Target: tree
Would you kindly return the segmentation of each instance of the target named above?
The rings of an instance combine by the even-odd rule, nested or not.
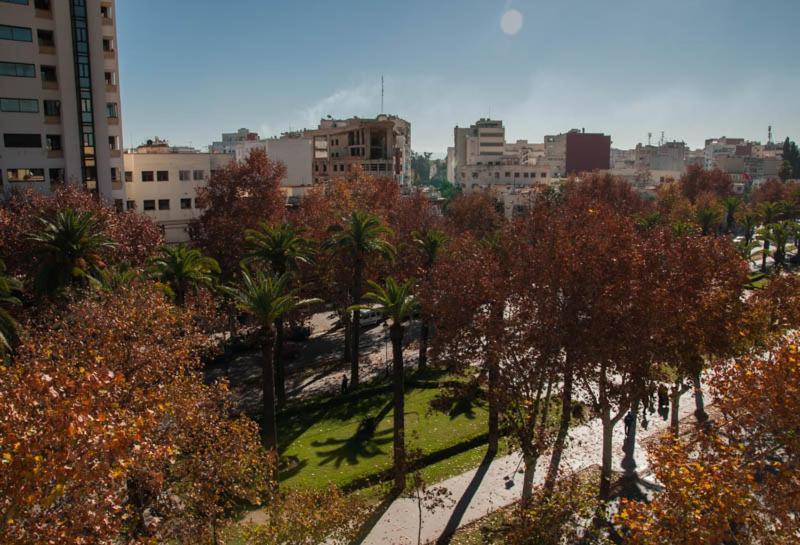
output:
[[[217,260],[226,279],[238,271],[240,261],[244,256],[245,232],[258,226],[260,222],[275,223],[285,216],[286,200],[280,188],[281,181],[287,175],[283,163],[271,161],[263,150],[253,150],[245,160],[240,162],[233,161],[210,177],[206,186],[198,189],[197,194],[198,207],[204,209],[201,217],[191,225],[191,235],[206,253]]]
[[[745,211],[742,215],[739,222],[743,231],[744,240],[748,245],[753,241],[753,237],[758,224],[758,215],[752,211]]]
[[[22,289],[21,283],[16,279],[5,274],[5,264],[0,260],[0,306],[0,325],[0,363],[4,360],[6,353],[13,350],[19,341],[17,332],[18,326],[16,322],[8,311],[2,306],[13,305],[20,305],[21,303],[17,295]]]
[[[383,225],[376,215],[361,210],[357,210],[352,212],[344,226],[338,225],[331,226],[329,230],[330,236],[324,243],[325,249],[344,253],[350,260],[352,278],[350,286],[350,299],[351,305],[357,305],[361,303],[364,270],[370,257],[375,256],[392,259],[395,253],[394,247],[382,237],[391,235],[391,230]],[[360,311],[356,309],[352,313],[351,325],[352,329],[351,354],[351,385],[355,388],[359,383],[359,365]]]
[[[212,258],[203,255],[199,250],[188,247],[184,243],[172,246],[165,245],[160,248],[160,254],[151,259],[151,276],[161,284],[169,295],[174,298],[175,303],[180,306],[185,306],[187,293],[202,286],[209,287],[213,285],[221,271],[217,262]]]
[[[759,210],[759,214],[764,225],[768,227],[772,224],[778,221],[783,211],[783,204],[780,202],[772,202],[770,201],[761,203]],[[770,243],[770,239],[764,236],[763,245],[761,272],[767,272],[766,261],[769,253]]]
[[[39,268],[35,278],[34,287],[40,293],[53,294],[70,285],[84,285],[93,280],[98,271],[106,266],[101,257],[104,250],[114,245],[103,233],[98,218],[90,212],[80,212],[69,208],[57,213],[53,220],[40,217],[40,229],[30,235],[30,239],[35,243],[39,260]]]
[[[733,182],[730,176],[718,169],[710,170],[706,170],[697,165],[690,165],[687,169],[686,173],[682,175],[679,181],[679,186],[682,194],[693,204],[694,204],[698,196],[707,192],[713,193],[717,198],[723,198],[731,195],[732,191]]]
[[[269,274],[259,271],[252,273],[243,268],[240,286],[232,288],[232,293],[240,309],[254,316],[262,330],[262,402],[263,406],[262,435],[267,448],[276,452],[278,448],[277,432],[274,357],[275,334],[274,325],[275,321],[302,306],[318,302],[318,298],[303,300],[296,296],[297,290],[289,287],[291,279],[287,273],[279,276],[273,273]]]
[[[720,220],[720,214],[719,210],[712,206],[708,205],[706,206],[698,207],[696,214],[696,220],[701,229],[702,236],[706,236],[715,232]]]
[[[412,235],[414,241],[418,246],[424,257],[424,282],[430,282],[430,276],[438,255],[442,248],[448,242],[448,237],[441,231],[430,229],[422,232],[414,232]],[[419,369],[425,369],[427,365],[427,359],[428,343],[430,332],[430,317],[423,314],[420,329]]]
[[[765,242],[766,248],[770,243],[774,245],[775,249],[773,256],[776,268],[784,268],[786,265],[786,247],[796,227],[796,222],[786,221],[768,224],[760,232]]]
[[[412,286],[411,281],[401,284],[392,277],[388,277],[383,286],[371,281],[369,283],[370,291],[364,294],[364,300],[372,304],[374,308],[386,318],[391,320],[389,332],[392,345],[393,363],[393,405],[394,423],[393,458],[395,478],[394,487],[397,492],[405,489],[406,473],[405,431],[404,408],[404,375],[403,342],[405,329],[402,323],[413,315],[417,308],[417,301],[411,292]],[[357,311],[366,307],[358,304],[353,310]]]
[[[731,196],[723,199],[722,204],[724,210],[725,228],[726,233],[730,234],[733,230],[736,224],[736,219],[737,213],[742,203],[740,199],[736,197]]]
[[[800,178],[800,150],[795,142],[792,141],[787,137],[784,142],[783,149],[783,157],[784,161],[789,162],[791,166],[791,174],[792,178]]]
[[[262,222],[256,230],[246,230],[246,260],[258,263],[269,268],[275,275],[282,275],[288,273],[295,274],[301,264],[309,264],[314,254],[312,242],[302,236],[302,230],[287,223],[272,225]],[[276,373],[277,401],[279,406],[283,406],[286,402],[285,379],[285,371],[282,359],[284,332],[284,317],[278,317],[275,322],[275,339],[274,362]]]

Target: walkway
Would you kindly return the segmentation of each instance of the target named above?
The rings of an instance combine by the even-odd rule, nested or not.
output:
[[[470,523],[502,507],[512,504],[520,499],[521,491],[520,454],[514,453],[497,459],[476,469],[446,480],[438,485],[449,490],[454,501],[449,505],[433,512],[423,511],[422,543],[432,542],[462,526]],[[411,498],[401,497],[394,501],[384,513],[361,544],[366,545],[391,545],[416,544],[419,527],[417,502]],[[601,422],[596,419],[570,430],[568,443],[561,465],[563,470],[579,471],[601,462]],[[648,431],[638,427],[636,452],[637,470],[641,474],[646,470],[647,462],[642,442],[668,428],[669,422],[661,419],[656,413],[649,423]],[[621,421],[615,428],[613,439],[613,468],[620,468],[624,435],[623,426]],[[681,399],[680,418],[684,418],[692,414],[694,406],[690,391]],[[550,456],[542,456],[535,477],[535,484],[542,484]]]

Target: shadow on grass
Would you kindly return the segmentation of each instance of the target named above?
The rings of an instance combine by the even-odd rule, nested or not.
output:
[[[486,407],[487,404],[477,383],[473,382],[466,383],[451,383],[445,386],[430,403],[430,409],[448,415],[452,421],[461,416],[463,416],[468,419],[474,419],[476,416],[475,409]]]
[[[321,460],[318,465],[322,466],[332,463],[337,469],[345,462],[349,465],[356,465],[363,459],[367,459],[386,454],[382,447],[392,443],[392,429],[386,429],[369,438],[361,437],[358,432],[348,439],[338,439],[330,438],[325,441],[316,441],[311,444],[315,447],[333,447],[328,450],[318,450],[317,455]]]

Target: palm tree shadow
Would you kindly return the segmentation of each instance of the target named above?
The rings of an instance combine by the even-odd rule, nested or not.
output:
[[[430,410],[440,412],[448,415],[452,421],[461,416],[471,420],[476,417],[475,408],[486,407],[486,401],[480,396],[480,392],[471,385],[455,385],[441,390],[430,402]]]

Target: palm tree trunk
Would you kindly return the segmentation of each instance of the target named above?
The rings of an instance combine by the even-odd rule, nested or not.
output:
[[[766,273],[767,269],[767,267],[766,263],[770,245],[769,241],[765,239],[764,241],[763,248],[762,260],[761,271],[762,272]]]
[[[419,352],[418,369],[423,370],[427,368],[427,354],[429,334],[429,323],[426,317],[421,320],[420,333],[420,339]]]
[[[178,306],[183,307],[185,304],[186,289],[180,284],[175,287],[174,294],[175,292],[175,304]]]
[[[360,322],[360,310],[354,310],[352,316],[352,332],[351,355],[351,383],[352,387],[358,386],[359,382]],[[359,304],[361,300],[363,265],[357,262],[355,266],[352,296],[352,304]]]
[[[350,362],[351,360],[352,326],[351,321],[351,313],[346,311],[341,314],[342,318],[344,337],[344,345],[343,362]]]
[[[286,402],[285,377],[285,373],[284,364],[282,356],[284,333],[284,322],[282,318],[279,318],[274,321],[275,331],[274,364],[276,379],[276,386],[277,404],[279,408],[284,407]]]
[[[572,405],[571,401],[573,385],[573,368],[572,357],[568,351],[566,358],[566,363],[564,371],[564,379],[561,397],[562,403],[559,427],[553,449],[544,486],[545,492],[549,495],[554,490],[564,449],[571,418],[571,413]]]
[[[404,433],[404,365],[402,349],[404,330],[403,325],[394,322],[390,328],[390,336],[392,344],[393,360],[393,388],[394,438],[393,446],[394,456],[395,490],[400,491],[405,488],[406,470]]]
[[[272,324],[265,327],[264,340],[262,347],[263,366],[262,371],[262,402],[263,406],[262,415],[262,432],[263,442],[268,451],[273,449],[277,452],[278,445],[277,436],[276,405],[275,392],[275,374],[273,358],[275,345],[274,338],[274,334],[271,330]]]

